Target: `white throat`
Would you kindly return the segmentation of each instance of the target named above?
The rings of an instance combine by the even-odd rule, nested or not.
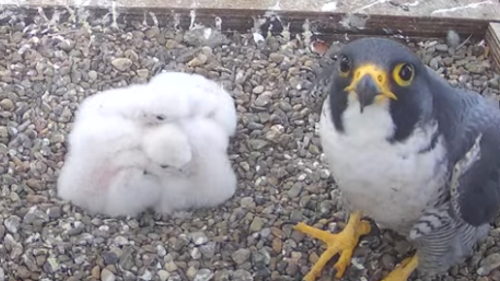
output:
[[[406,232],[419,217],[422,211],[437,198],[436,191],[444,184],[445,165],[442,165],[445,154],[445,149],[440,138],[432,153],[418,153],[428,147],[438,125],[434,124],[423,127],[417,126],[410,137],[403,142],[391,143],[386,139],[393,134],[395,127],[388,109],[389,104],[376,104],[365,107],[363,113],[360,112],[359,102],[353,97],[349,97],[349,103],[342,116],[344,132],[340,133],[335,128],[330,114],[329,101],[325,101],[321,119],[320,130],[322,146],[331,172],[346,201],[348,209],[360,210],[385,227],[393,228],[397,231]]]
[[[395,126],[389,111],[389,100],[384,100],[380,103],[366,106],[361,114],[360,110],[360,104],[355,94],[348,94],[348,100],[347,107],[342,116],[342,121],[344,126],[345,134],[350,136],[350,140],[354,141],[358,140],[364,142],[368,139],[377,140],[385,140],[393,134]]]

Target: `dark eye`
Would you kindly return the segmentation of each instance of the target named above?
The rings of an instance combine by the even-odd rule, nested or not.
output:
[[[409,81],[412,79],[413,73],[413,68],[408,64],[404,64],[399,71],[399,77],[404,81]]]
[[[392,75],[394,80],[399,86],[404,87],[409,86],[412,82],[414,78],[414,69],[412,65],[407,63],[398,63],[393,70]]]
[[[351,69],[351,63],[348,57],[344,55],[343,54],[340,58],[339,67],[339,71],[343,74],[347,74]]]
[[[161,115],[157,115],[156,118],[157,120],[161,121],[165,120],[165,117]]]
[[[161,165],[161,168],[166,169],[170,167],[169,165]]]

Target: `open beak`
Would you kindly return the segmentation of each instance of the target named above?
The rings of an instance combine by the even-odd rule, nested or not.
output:
[[[345,91],[356,94],[360,104],[360,111],[362,114],[365,107],[379,101],[389,98],[394,100],[398,99],[390,89],[387,72],[380,68],[371,64],[366,65],[362,65],[354,70],[354,78],[349,86],[345,87]]]

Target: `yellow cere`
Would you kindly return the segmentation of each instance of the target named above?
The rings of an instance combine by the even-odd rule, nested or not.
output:
[[[343,90],[353,93],[355,89],[358,82],[366,75],[370,75],[380,88],[382,91],[381,95],[378,95],[375,99],[375,101],[381,101],[386,98],[390,98],[396,100],[398,99],[395,94],[391,91],[387,72],[373,64],[365,64],[360,66],[354,70],[354,77],[350,85]]]

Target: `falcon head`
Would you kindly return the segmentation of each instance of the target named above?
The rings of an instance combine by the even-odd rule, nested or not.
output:
[[[340,51],[331,75],[332,82],[330,86],[329,93],[332,114],[338,130],[339,128],[340,117],[348,106],[358,106],[361,115],[369,107],[378,107],[389,112],[396,127],[400,127],[401,133],[408,134],[412,131],[414,126],[432,107],[432,94],[429,85],[428,69],[423,63],[410,49],[398,42],[388,39],[371,37],[353,41],[345,45]],[[339,116],[335,121],[335,114]]]

